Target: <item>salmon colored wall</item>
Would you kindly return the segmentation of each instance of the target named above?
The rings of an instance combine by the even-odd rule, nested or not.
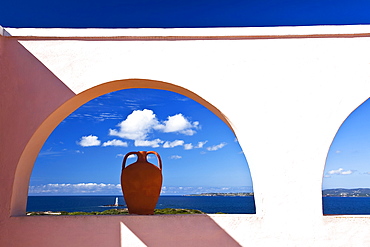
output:
[[[8,40],[2,37],[1,58],[0,63],[1,71],[0,78],[1,82],[0,86],[1,96],[1,143],[2,155],[0,156],[1,176],[0,196],[4,205],[0,208],[2,217],[10,215],[10,202],[20,200],[24,205],[28,191],[13,191],[17,194],[12,194],[14,183],[22,184],[28,186],[29,179],[32,166],[24,165],[24,161],[20,160],[22,154],[32,136],[43,122],[54,110],[68,99],[74,96],[74,93],[70,90],[41,63],[21,45],[15,40]],[[30,163],[34,163],[33,159],[43,144],[42,137],[37,137],[33,142],[28,157],[24,157]],[[14,181],[15,173],[21,174],[22,181]],[[13,212],[13,214],[24,214],[25,207],[23,207],[20,212]],[[9,164],[19,164],[14,166]]]

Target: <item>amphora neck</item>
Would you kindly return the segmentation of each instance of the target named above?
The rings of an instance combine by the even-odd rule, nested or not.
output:
[[[136,153],[138,158],[137,161],[138,162],[147,162],[147,152],[145,151],[139,151]]]

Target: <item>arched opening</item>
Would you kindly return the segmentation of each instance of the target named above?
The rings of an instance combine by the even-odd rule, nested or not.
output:
[[[28,144],[21,158],[17,171],[13,193],[12,204],[12,215],[24,214],[26,206],[26,200],[28,187],[28,183],[18,182],[23,178],[29,181],[33,165],[33,161],[36,160],[39,151],[46,140],[55,127],[65,119],[70,114],[87,102],[105,94],[124,89],[138,89],[138,88],[150,90],[157,89],[173,92],[188,98],[200,104],[213,113],[219,119],[225,123],[229,130],[232,130],[231,125],[224,115],[209,103],[197,95],[185,89],[172,84],[157,81],[133,79],[131,80],[123,80],[106,83],[90,89],[74,97],[61,106],[43,123]],[[171,142],[165,142],[161,144],[172,145],[175,140]],[[197,143],[192,145],[201,145],[205,145]],[[211,150],[213,146],[209,146],[209,150]],[[108,139],[105,143],[108,145]],[[25,160],[27,156],[29,159]],[[82,135],[80,141],[82,141]],[[23,197],[19,195],[25,195]],[[212,145],[216,146],[217,144]]]
[[[370,100],[368,99],[352,112],[342,124],[337,133],[331,145],[327,158],[323,180],[323,211],[324,215],[370,215],[370,209],[370,140]]]

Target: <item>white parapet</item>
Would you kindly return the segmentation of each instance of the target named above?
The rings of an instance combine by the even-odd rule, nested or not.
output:
[[[89,28],[85,29],[75,28],[5,28],[11,36],[26,37],[103,37],[118,37],[129,36],[133,37],[138,36],[165,37],[220,37],[237,36],[241,37],[266,36],[286,36],[293,35],[297,36],[312,35],[332,35],[365,34],[370,34],[370,25],[339,25],[335,26],[301,26],[265,27],[245,27],[223,28],[129,28],[125,29],[113,28]]]

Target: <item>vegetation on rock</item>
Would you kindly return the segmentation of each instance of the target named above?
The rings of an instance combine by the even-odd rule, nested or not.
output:
[[[128,210],[129,209],[126,208],[122,209],[111,209],[100,212],[67,212],[63,211],[59,212],[53,212],[49,211],[43,212],[27,212],[27,215],[31,216],[38,215],[129,215]],[[205,214],[205,213],[199,210],[189,209],[182,209],[166,208],[164,209],[156,209],[154,210],[154,214],[160,215],[165,214]]]

